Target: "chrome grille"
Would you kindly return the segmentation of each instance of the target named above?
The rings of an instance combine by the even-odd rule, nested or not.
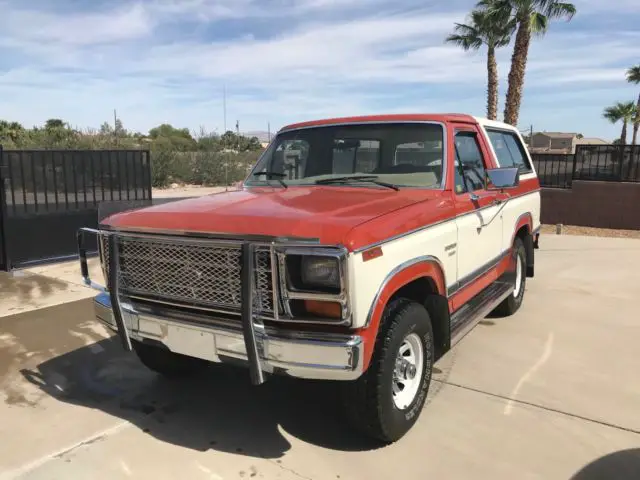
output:
[[[239,312],[241,305],[241,243],[192,240],[183,236],[170,239],[147,237],[122,236],[118,240],[120,250],[118,270],[121,292],[127,295],[162,301],[170,301],[190,306],[195,306],[227,312]],[[272,268],[270,251],[268,247],[257,247],[255,261],[254,308],[262,315],[273,316]],[[109,262],[107,236],[101,236],[101,244],[106,276]]]

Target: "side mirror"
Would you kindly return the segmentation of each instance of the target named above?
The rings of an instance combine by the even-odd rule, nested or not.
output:
[[[503,168],[498,168],[486,170],[486,186],[487,190],[500,190],[517,187],[519,184],[519,168],[515,167],[501,167]]]

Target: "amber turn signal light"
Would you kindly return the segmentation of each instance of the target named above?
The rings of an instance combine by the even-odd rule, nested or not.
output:
[[[333,318],[340,319],[342,315],[342,308],[340,304],[335,302],[322,301],[312,300],[304,300],[304,307],[307,313],[312,314],[315,316],[326,318]]]

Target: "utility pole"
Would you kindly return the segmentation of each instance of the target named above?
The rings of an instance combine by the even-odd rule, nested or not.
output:
[[[116,146],[118,145],[117,126],[117,116],[116,109],[113,110],[114,118],[114,138]]]
[[[224,129],[223,134],[226,133],[227,129],[226,116],[226,85],[223,85],[223,107],[224,125]]]
[[[272,142],[271,141],[271,137],[270,122],[268,122],[268,143]]]

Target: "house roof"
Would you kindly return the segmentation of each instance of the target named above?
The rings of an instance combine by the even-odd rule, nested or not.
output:
[[[585,138],[577,139],[577,143],[580,144],[607,144],[611,143],[603,139],[594,137],[583,137]]]
[[[541,135],[546,136],[552,138],[573,138],[578,136],[578,133],[560,132],[537,132],[533,134],[535,135]]]

